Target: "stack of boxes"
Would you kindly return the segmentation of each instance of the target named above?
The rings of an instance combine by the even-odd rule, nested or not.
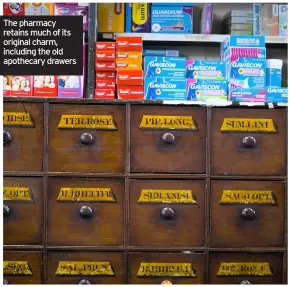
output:
[[[117,92],[118,99],[144,99],[143,88],[143,79],[142,60],[142,56],[143,44],[142,37],[116,37],[116,68],[117,72],[116,76]]]
[[[116,46],[115,42],[96,42],[96,81],[95,98],[108,99],[115,99],[115,89],[116,81],[115,83],[116,57]]]
[[[242,10],[233,10],[226,14],[224,24],[225,28],[225,32],[226,34],[237,35],[253,35],[253,13],[252,11]]]

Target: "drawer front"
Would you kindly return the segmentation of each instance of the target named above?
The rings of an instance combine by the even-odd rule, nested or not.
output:
[[[5,102],[3,108],[4,112],[3,127],[3,166],[5,171],[42,171],[43,167],[42,155],[43,149],[44,128],[43,127],[43,105],[36,103],[13,103]]]
[[[286,110],[246,109],[225,109],[213,108],[211,120],[211,174],[230,175],[286,175],[286,161],[287,157],[286,150],[286,140],[287,118]]]
[[[126,120],[125,107],[121,106],[81,105],[60,105],[50,105],[49,122],[49,171],[62,172],[124,172],[126,136],[125,138],[125,122]]]
[[[4,177],[4,188],[3,192],[4,208],[4,215],[3,219],[4,227],[4,244],[6,245],[28,244],[42,245],[43,215],[43,178],[17,177]]]
[[[112,252],[108,253],[104,252],[96,252],[92,251],[88,252],[68,251],[48,251],[46,284],[121,284],[125,284],[125,273],[124,254],[120,252]]]
[[[205,258],[204,254],[193,254],[171,253],[151,253],[131,252],[128,256],[128,266],[130,266],[128,273],[128,283],[131,284],[182,284],[204,284],[205,264]]]
[[[3,251],[3,268],[4,282],[7,284],[41,284],[42,255],[42,252],[20,251]]]
[[[204,213],[205,181],[201,180],[130,180],[130,193],[129,244],[132,246],[141,246],[178,247],[182,246],[195,247],[204,245]]]
[[[124,180],[120,179],[84,178],[49,178],[48,189],[48,221],[47,225],[48,237],[48,245],[95,246],[119,246],[123,245],[124,211]]]
[[[209,284],[214,284],[283,284],[283,253],[211,253],[209,258]]]
[[[236,181],[214,180],[211,184],[210,222],[211,226],[211,247],[282,247],[285,243],[285,183],[276,181]]]
[[[152,173],[156,172],[165,173],[205,173],[205,149],[206,137],[205,133],[206,129],[206,108],[201,108],[185,107],[133,106],[131,116],[131,172],[143,172]]]

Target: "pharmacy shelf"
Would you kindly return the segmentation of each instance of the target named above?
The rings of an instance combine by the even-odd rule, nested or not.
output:
[[[200,34],[165,34],[159,33],[161,34],[147,33],[101,33],[101,38],[111,40],[115,39],[118,36],[141,36],[145,42],[183,42],[192,42],[215,43],[221,43],[228,35],[224,35],[212,34],[208,35]],[[288,44],[288,38],[281,36],[266,36],[266,44]]]

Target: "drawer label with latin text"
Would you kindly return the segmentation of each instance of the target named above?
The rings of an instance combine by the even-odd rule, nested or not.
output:
[[[3,125],[5,126],[30,127],[34,127],[34,122],[33,124],[32,118],[30,113],[20,112],[3,112]]]
[[[272,191],[261,191],[239,190],[223,190],[222,196],[220,202],[220,204],[226,204],[230,203],[239,204],[269,204],[276,205],[276,201],[275,199]]]
[[[160,277],[164,276],[179,277],[189,277],[193,278],[197,277],[195,270],[193,269],[191,264],[189,263],[143,263],[143,261],[140,265],[137,275],[137,277]]]
[[[222,126],[220,130],[220,131],[225,132],[248,132],[267,133],[276,133],[277,131],[273,119],[260,119],[238,118],[224,118]]]
[[[228,263],[222,262],[217,273],[217,276],[245,276],[243,275],[250,276],[272,276],[274,275],[272,271],[269,263],[267,262],[259,263],[261,262],[248,262]]]
[[[192,117],[193,116],[173,116],[153,115],[143,115],[141,123],[139,127],[141,129],[146,129],[150,130],[155,129],[159,130],[160,129],[181,130],[193,130],[197,131],[197,127]]]
[[[197,202],[193,195],[192,190],[167,190],[147,189],[142,189],[138,202],[139,203],[164,203],[193,204],[197,204]]]
[[[81,261],[59,261],[59,263],[55,274],[59,276],[77,276],[81,275],[86,276],[114,276],[115,274],[111,265],[110,262],[101,262],[89,261],[85,262]]]
[[[58,125],[58,128],[63,129],[85,129],[106,130],[117,130],[117,127],[115,122],[113,116],[109,115],[65,115],[63,114]]]
[[[80,188],[62,187],[57,198],[57,201],[77,201],[79,202],[83,201],[104,202],[117,202],[115,194],[113,193],[111,188]]]
[[[10,201],[33,201],[33,200],[30,189],[26,187],[4,187],[3,190],[3,200]]]
[[[6,275],[16,275],[27,276],[31,276],[33,275],[30,267],[28,262],[26,261],[4,261],[3,264],[3,274]]]

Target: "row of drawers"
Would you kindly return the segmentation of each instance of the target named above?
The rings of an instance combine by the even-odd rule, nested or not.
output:
[[[276,110],[231,108],[212,108],[208,118],[206,108],[200,107],[165,106],[151,106],[131,105],[130,113],[126,113],[126,107],[117,105],[86,105],[50,104],[47,118],[42,103],[24,103],[4,102],[4,171],[42,171],[47,169],[51,172],[125,173],[125,163],[129,163],[130,173],[156,173],[205,174],[208,163],[212,175],[286,175],[286,110],[282,109]],[[45,141],[46,130],[48,134],[48,146],[46,147]],[[207,150],[207,141],[209,145]]]
[[[42,252],[4,251],[4,283],[9,284],[40,284],[42,276],[47,279],[42,283],[51,284],[161,284],[166,280],[174,284],[201,284],[205,283],[216,284],[283,284],[283,253],[263,253],[259,252],[251,253],[210,252],[208,266],[205,265],[205,253],[192,253],[188,252],[174,253],[128,252],[128,270],[126,266],[126,255],[122,252],[111,252],[47,251],[46,264],[43,264]],[[208,271],[208,280],[204,277]]]
[[[128,195],[125,188],[125,179],[115,178],[75,178],[49,177],[45,191],[42,177],[4,177],[4,245],[26,244],[31,245],[41,245],[43,241],[43,224],[46,222],[47,244],[53,246],[125,246],[124,238],[128,238],[128,246],[157,247],[204,247],[208,221],[210,239],[209,246],[218,248],[233,247],[285,247],[285,210],[286,194],[285,181],[275,181],[210,180],[210,189],[204,180],[129,179]],[[44,206],[44,196],[48,206]],[[47,219],[44,214],[46,209]]]

